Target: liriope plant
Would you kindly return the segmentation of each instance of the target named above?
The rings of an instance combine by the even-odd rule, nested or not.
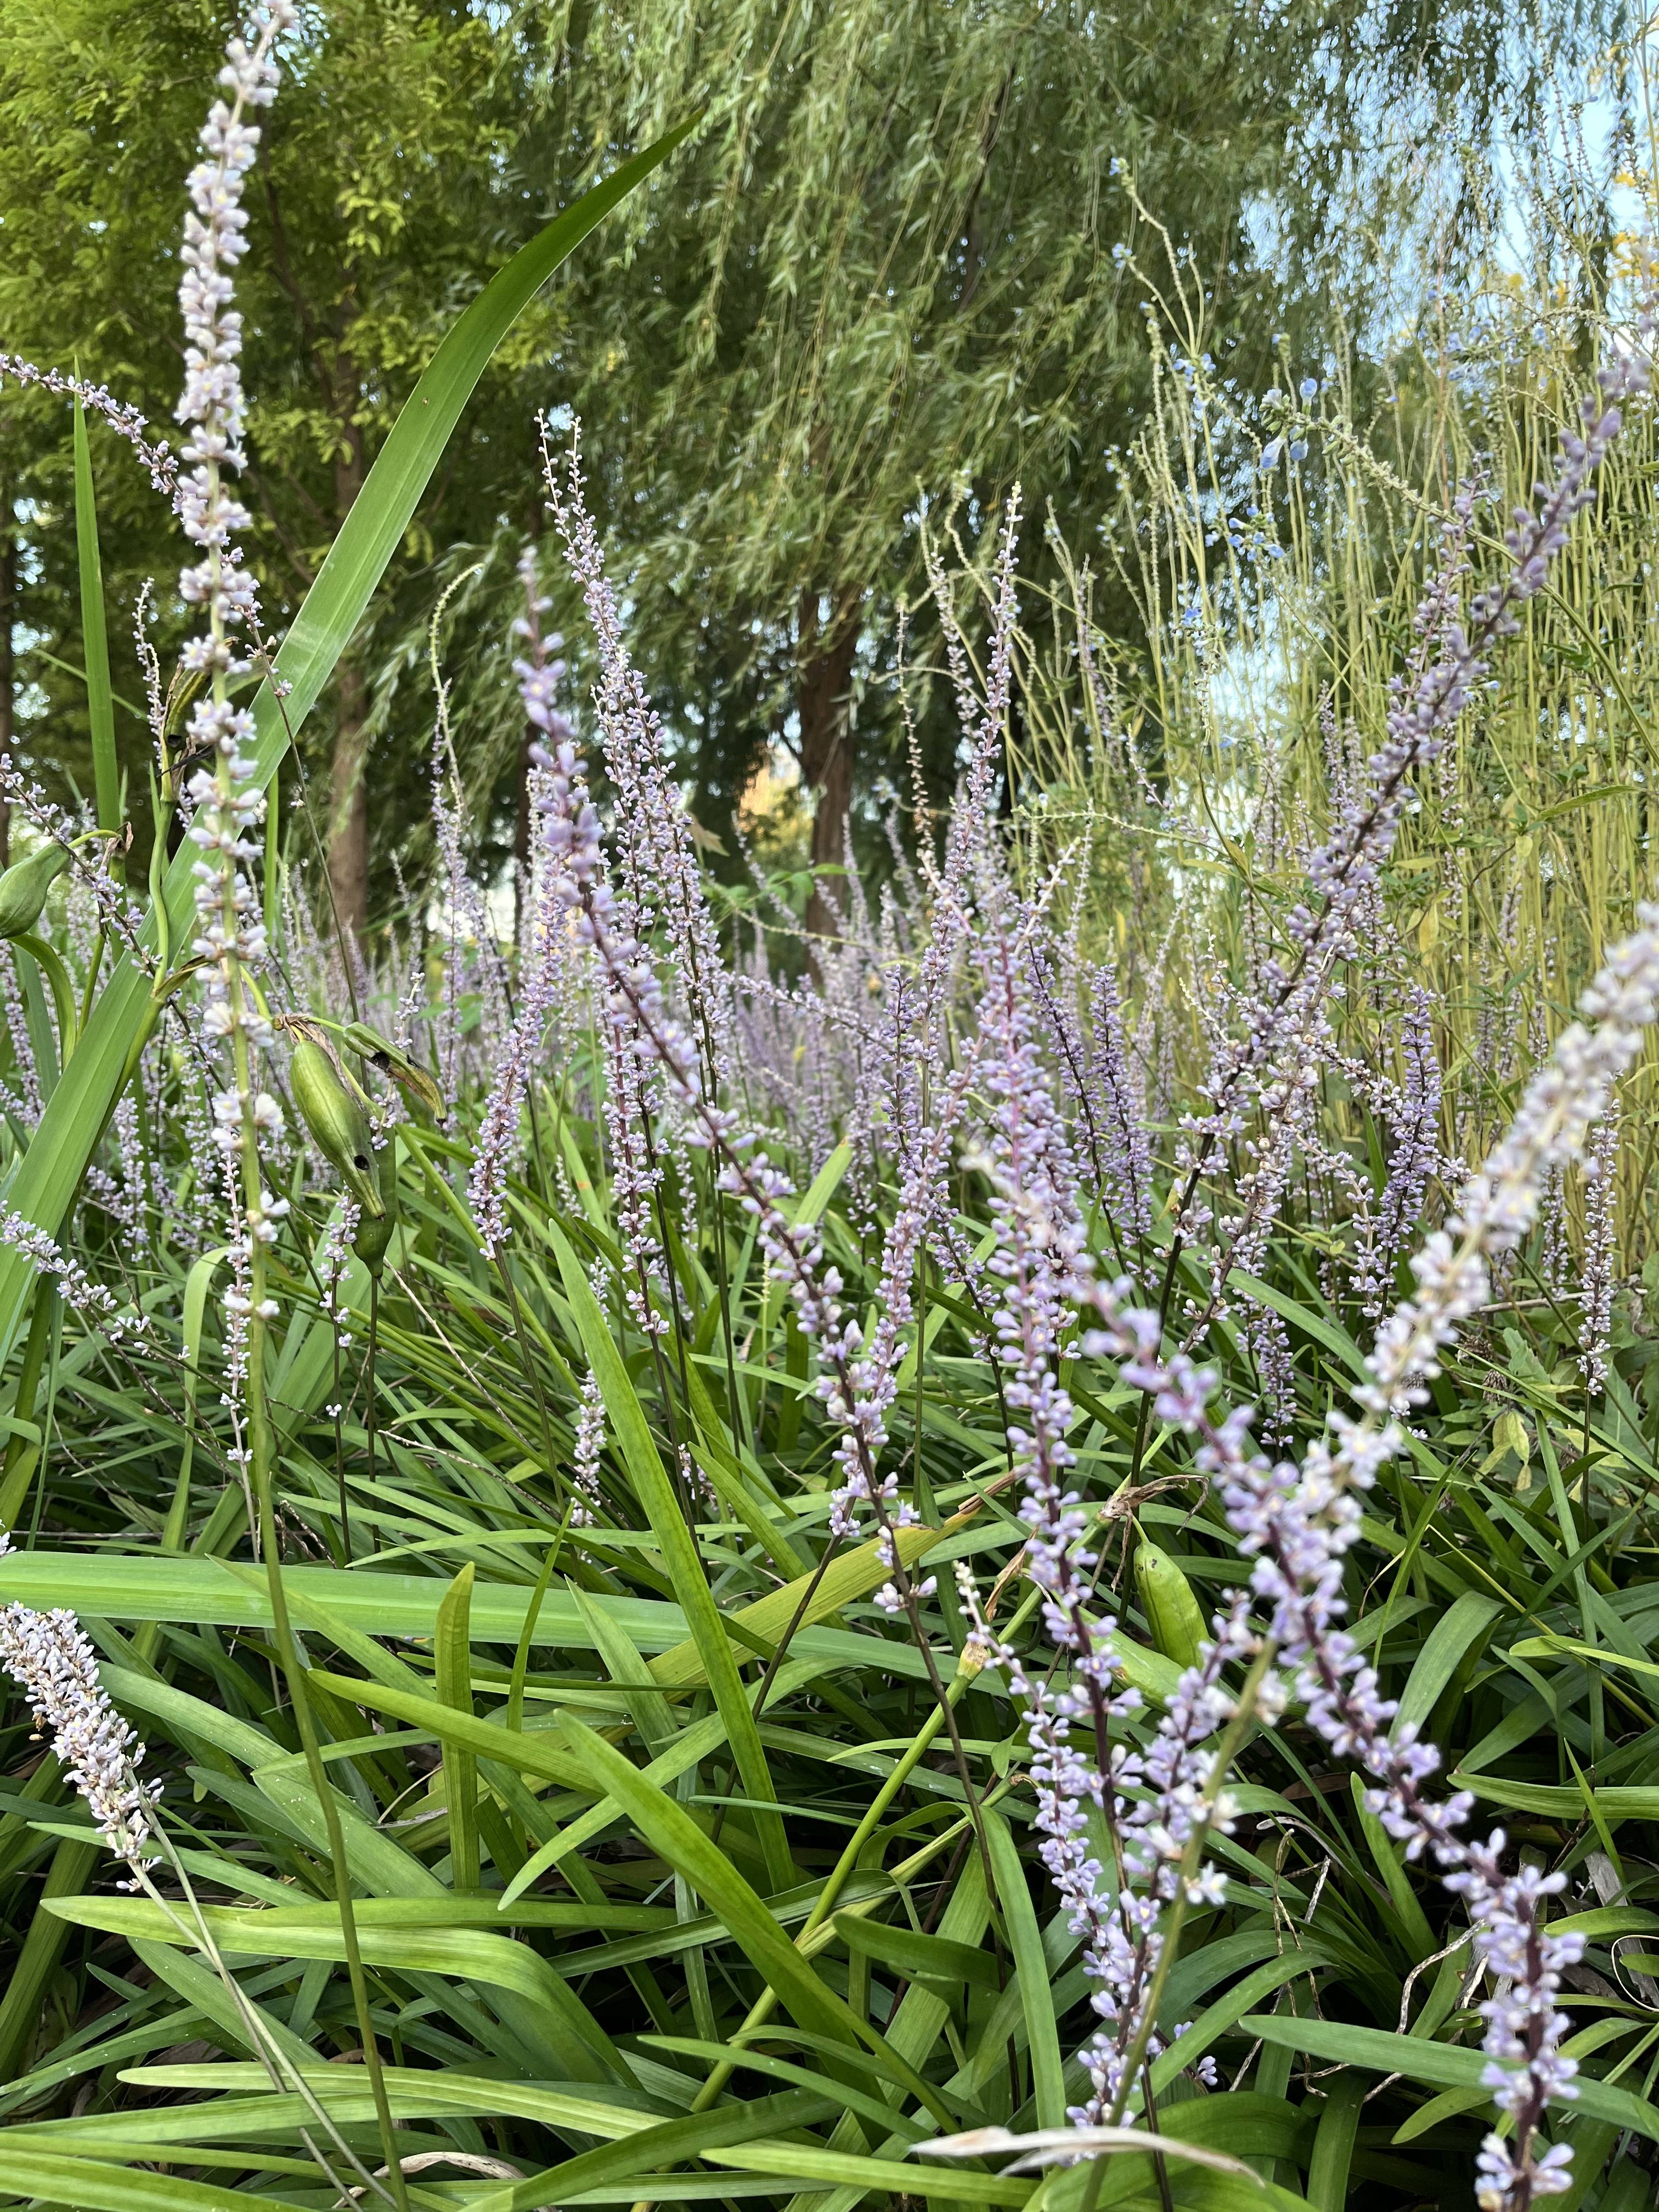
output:
[[[249,141],[233,100],[264,92],[281,10],[229,64],[194,186],[190,477],[146,447],[202,549],[192,852],[142,925],[95,867],[97,924],[21,957],[64,971],[58,1024],[22,1028],[60,1056],[10,1191],[6,1263],[37,1281],[0,1488],[40,1509],[35,1540],[0,1557],[0,1650],[56,1755],[21,1777],[0,1828],[9,1874],[58,1849],[0,2014],[11,2193],[83,2205],[635,2203],[1205,2205],[1443,2202],[1640,2202],[1656,2142],[1645,1893],[1648,1384],[1639,1341],[1606,1345],[1591,1416],[1538,1383],[1520,1439],[1546,1478],[1531,1495],[1490,1442],[1458,1336],[1487,1310],[1525,1320],[1516,1268],[1540,1256],[1547,1194],[1636,1072],[1659,997],[1659,912],[1643,906],[1479,1170],[1458,1170],[1419,1127],[1437,1076],[1432,1016],[1387,972],[1377,918],[1406,806],[1558,560],[1646,365],[1624,348],[1510,541],[1503,576],[1461,615],[1468,507],[1455,507],[1393,715],[1271,948],[1210,998],[1208,1076],[1168,1100],[1135,995],[1160,947],[1102,963],[1084,939],[1076,855],[1014,867],[995,803],[1017,661],[1017,512],[1004,516],[984,667],[935,568],[965,767],[941,844],[921,838],[877,912],[854,878],[806,977],[770,961],[797,926],[776,885],[718,902],[570,457],[547,492],[600,672],[588,701],[565,697],[545,574],[527,561],[511,678],[532,730],[538,842],[516,962],[494,943],[453,805],[440,682],[440,958],[389,967],[368,1022],[329,1000],[329,948],[256,883],[264,739],[228,691],[251,606],[232,552],[238,388],[222,267]],[[1416,1095],[1364,1063],[1337,1011],[1357,972],[1398,1015]],[[1286,1451],[1255,1449],[1251,1401],[1271,1364]],[[101,930],[129,948],[83,1027],[70,1016],[101,965]],[[318,665],[304,616],[261,697]],[[1373,1115],[1370,1147],[1321,1110],[1340,1086]],[[96,1836],[137,1889],[88,1889]],[[160,1110],[100,1134],[129,1083]],[[1520,1832],[1467,1840],[1482,1799]],[[78,1167],[36,1155],[86,1125]]]

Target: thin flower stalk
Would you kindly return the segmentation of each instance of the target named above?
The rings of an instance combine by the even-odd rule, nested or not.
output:
[[[217,1055],[210,1131],[238,1216],[229,1243],[234,1282],[224,1300],[228,1392],[235,1435],[230,1457],[251,1481],[276,1637],[313,1785],[323,1811],[364,2057],[398,2212],[407,2204],[356,1936],[343,1839],[288,1612],[273,1494],[274,1448],[265,1403],[264,1366],[269,1326],[278,1309],[267,1291],[267,1257],[289,1206],[264,1187],[261,1142],[281,1124],[280,1107],[259,1081],[259,1063],[274,1040],[256,980],[267,955],[262,908],[253,873],[265,805],[252,756],[252,715],[232,703],[230,681],[252,669],[240,642],[257,629],[257,592],[234,539],[251,519],[228,483],[244,463],[245,400],[240,371],[241,317],[232,307],[232,274],[246,251],[245,180],[256,156],[260,132],[246,116],[276,98],[276,42],[298,19],[292,0],[272,0],[259,16],[254,43],[231,40],[219,82],[230,98],[216,101],[199,137],[204,159],[191,172],[179,297],[185,325],[186,381],[176,413],[186,433],[179,505],[184,528],[202,556],[180,574],[180,597],[205,611],[205,627],[184,648],[184,666],[207,679],[189,723],[189,753],[207,760],[187,785],[191,840],[197,846],[195,953],[205,980],[204,1034]]]
[[[1110,962],[1103,962],[1094,969],[1090,986],[1091,1025],[1089,1080],[1102,1133],[1100,1174],[1103,1196],[1111,1215],[1127,1237],[1143,1238],[1152,1227],[1152,1160],[1141,1092],[1127,1045],[1117,975]]]
[[[154,488],[176,505],[180,495],[178,459],[165,440],[152,440],[145,416],[132,405],[116,400],[106,387],[48,367],[43,368],[19,356],[0,350],[0,389],[8,378],[21,386],[32,387],[76,399],[86,410],[98,415],[128,444],[148,472]]]
[[[274,0],[252,46],[233,39],[219,80],[231,98],[216,101],[199,137],[204,159],[191,172],[179,298],[185,322],[186,380],[176,412],[185,430],[179,506],[184,529],[202,556],[179,575],[180,597],[205,611],[206,626],[184,649],[184,667],[208,679],[189,720],[189,753],[213,764],[198,768],[188,785],[191,841],[197,846],[195,952],[207,982],[203,1030],[222,1054],[221,1085],[211,1099],[213,1144],[241,1176],[241,1218],[230,1243],[234,1283],[225,1298],[228,1376],[233,1401],[246,1391],[250,1418],[257,1429],[265,1326],[277,1310],[265,1291],[265,1255],[288,1206],[264,1187],[260,1139],[280,1124],[280,1106],[258,1079],[258,1062],[274,1039],[253,981],[267,954],[253,868],[265,805],[254,762],[243,749],[253,734],[252,714],[232,703],[228,684],[252,665],[238,645],[257,625],[257,592],[234,538],[252,519],[230,489],[230,479],[244,465],[245,400],[240,379],[241,317],[232,307],[232,272],[246,252],[245,179],[257,155],[260,131],[246,117],[274,99],[278,80],[273,48],[297,17],[289,0]],[[253,1456],[239,1415],[233,1460],[246,1469]]]
[[[582,1383],[572,1458],[573,1495],[569,1512],[570,1526],[580,1528],[592,1527],[602,1502],[600,1468],[605,1436],[606,1420],[601,1387],[591,1370]]]
[[[1401,1029],[1403,1083],[1382,1090],[1381,1102],[1391,1131],[1386,1178],[1374,1212],[1367,1208],[1360,1220],[1354,1285],[1368,1318],[1380,1320],[1389,1303],[1397,1265],[1414,1232],[1431,1179],[1443,1170],[1438,1136],[1444,1084],[1433,1037],[1432,1004],[1421,985],[1410,986]],[[1349,1070],[1351,1081],[1361,1079],[1360,1069]]]
[[[968,757],[949,820],[941,863],[928,867],[933,904],[922,951],[912,981],[898,963],[887,964],[882,1012],[858,1086],[860,1101],[852,1118],[854,1129],[872,1131],[884,1120],[887,1141],[902,1162],[909,1164],[922,1134],[921,1101],[925,1087],[942,1094],[949,1074],[945,1041],[949,995],[973,924],[975,876],[987,862],[985,839],[1012,691],[1014,649],[1019,615],[1015,570],[1022,499],[1016,484],[1004,515],[992,586],[990,638],[983,699],[977,696],[969,676],[966,650],[943,574],[930,548],[930,576],[946,643]]]
[[[702,878],[690,820],[669,766],[664,734],[645,683],[627,652],[617,597],[605,573],[604,550],[586,504],[580,460],[580,425],[573,426],[562,480],[552,462],[547,423],[540,423],[544,468],[552,510],[570,570],[582,593],[598,648],[599,668],[592,698],[608,778],[617,797],[617,842],[623,885],[642,940],[661,922],[701,1055],[703,1082],[711,1093],[729,1066],[731,1014],[725,964]]]
[[[843,1382],[836,1376],[821,1395],[842,1432],[835,1455],[842,1477],[831,1496],[830,1530],[839,1539],[855,1534],[860,1502],[879,1506],[879,1518],[896,1510],[902,1526],[909,1510],[896,1506],[896,1476],[889,1475],[876,1490],[872,1479],[888,1441],[887,1416],[895,1401],[907,1333],[915,1321],[915,1273],[939,1226],[950,1160],[978,1072],[984,1040],[977,1032],[964,1043],[960,1063],[945,1085],[943,1097],[913,1142],[885,1237],[871,1338],[859,1344]],[[884,1610],[898,1609],[897,1585],[890,1582],[877,1595]],[[884,1564],[894,1565],[890,1535],[883,1535]],[[932,1595],[930,1582],[917,1595]]]
[[[1577,1360],[1589,1395],[1600,1396],[1607,1384],[1611,1350],[1613,1304],[1617,1267],[1617,1178],[1620,1152],[1620,1108],[1615,1096],[1598,1127],[1585,1164],[1584,1244]]]

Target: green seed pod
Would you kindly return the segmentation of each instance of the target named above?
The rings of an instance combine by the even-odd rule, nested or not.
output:
[[[70,864],[70,855],[64,847],[51,842],[9,866],[0,877],[0,939],[11,939],[33,930],[40,917],[52,884]]]
[[[1155,1648],[1183,1668],[1196,1664],[1200,1644],[1208,1638],[1204,1618],[1188,1581],[1168,1554],[1143,1539],[1136,1549],[1134,1569],[1138,1594]]]
[[[345,1087],[327,1051],[315,1043],[306,1041],[295,1047],[289,1068],[294,1100],[319,1150],[336,1169],[366,1216],[379,1219],[384,1210],[374,1177],[374,1158],[367,1120],[359,1104]]]
[[[1162,1653],[1134,1641],[1120,1629],[1108,1635],[1097,1632],[1097,1640],[1116,1661],[1126,1682],[1139,1691],[1149,1704],[1166,1707],[1176,1696],[1182,1669]]]
[[[383,1208],[378,1217],[363,1212],[353,1239],[352,1249],[374,1278],[380,1276],[398,1215],[395,1133],[380,1152],[374,1155],[373,1179]]]

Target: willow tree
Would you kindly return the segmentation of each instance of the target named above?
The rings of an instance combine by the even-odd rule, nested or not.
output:
[[[707,799],[729,805],[769,740],[784,739],[817,796],[815,860],[838,862],[860,762],[853,708],[860,658],[917,582],[913,514],[919,494],[965,491],[972,524],[1021,480],[1035,548],[1050,500],[1067,529],[1086,529],[1109,505],[1111,456],[1143,411],[1148,377],[1147,302],[1182,272],[1202,279],[1206,337],[1233,377],[1269,382],[1280,339],[1326,317],[1334,277],[1350,285],[1365,257],[1328,251],[1334,216],[1363,173],[1371,236],[1387,236],[1391,170],[1364,157],[1383,117],[1471,143],[1512,94],[1513,11],[1434,0],[1409,8],[1196,0],[849,0],[816,9],[789,0],[708,0],[695,10],[534,0],[516,18],[516,37],[543,58],[541,131],[550,161],[599,161],[700,100],[708,109],[700,138],[632,214],[633,235],[568,277],[583,312],[567,311],[549,389],[586,418],[589,454],[605,477],[643,658],[687,730]]]
[[[482,676],[462,734],[486,766],[493,732],[503,824],[523,753],[500,662],[517,542],[538,524],[533,410],[576,409],[641,660],[687,744],[687,763],[715,815],[730,809],[770,743],[793,746],[816,806],[814,858],[841,859],[849,806],[891,735],[866,683],[917,579],[913,514],[919,494],[963,495],[967,526],[979,529],[1018,477],[1035,524],[1050,503],[1073,538],[1109,507],[1111,457],[1144,415],[1150,355],[1145,304],[1177,268],[1203,279],[1206,342],[1240,383],[1271,380],[1278,333],[1316,329],[1364,256],[1329,251],[1380,114],[1414,116],[1425,144],[1472,141],[1512,93],[1508,58],[1560,49],[1562,27],[1521,26],[1496,0],[1122,0],[1110,11],[1071,0],[702,0],[694,10],[612,0],[333,0],[306,9],[249,198],[254,235],[238,298],[247,315],[255,545],[273,623],[301,592],[439,331],[514,246],[603,169],[701,106],[701,131],[553,287],[481,390],[337,688],[325,758],[312,753],[337,907],[360,928],[422,802],[415,758],[430,729],[423,633],[441,583],[495,546],[483,587],[453,605]],[[0,343],[84,369],[162,420],[179,383],[173,317],[179,179],[191,147],[201,70],[237,14],[226,0],[6,0],[0,43]],[[0,403],[0,522],[16,517],[21,747],[72,765],[78,708],[66,410],[8,395]],[[100,453],[112,623],[145,574],[170,585],[177,542],[135,472]],[[1369,235],[1387,235],[1388,170],[1370,164]]]

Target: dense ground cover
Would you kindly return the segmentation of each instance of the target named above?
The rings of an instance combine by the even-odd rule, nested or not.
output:
[[[1656,2172],[1656,1380],[1644,1292],[1659,925],[1648,889],[1649,328],[1638,306],[1607,314],[1585,402],[1477,372],[1437,410],[1404,371],[1389,441],[1310,376],[1231,423],[1194,344],[1127,471],[1117,557],[1149,608],[1150,676],[1101,635],[1078,567],[1069,653],[1040,663],[1021,628],[1018,511],[998,517],[984,560],[930,563],[963,769],[949,818],[894,800],[890,878],[827,880],[838,930],[802,961],[798,896],[711,886],[585,507],[578,446],[549,436],[550,532],[502,655],[538,744],[536,842],[509,946],[467,864],[466,729],[450,720],[436,611],[434,808],[441,872],[405,942],[349,958],[264,836],[260,795],[362,608],[492,342],[603,202],[556,225],[447,342],[266,683],[234,493],[241,398],[228,304],[250,116],[275,88],[263,52],[238,52],[193,185],[185,475],[155,464],[196,544],[199,643],[151,685],[158,830],[148,912],[123,878],[113,777],[83,825],[31,799],[35,842],[0,886],[9,1050],[1,1308],[13,1387],[0,1488],[0,1656],[16,1682],[0,1824],[12,1971],[0,2008],[1,2191],[85,2207],[225,2205],[883,2204],[1638,2207]],[[556,557],[580,600],[601,680],[570,697],[546,593]],[[98,576],[90,466],[78,483],[88,591]]]

